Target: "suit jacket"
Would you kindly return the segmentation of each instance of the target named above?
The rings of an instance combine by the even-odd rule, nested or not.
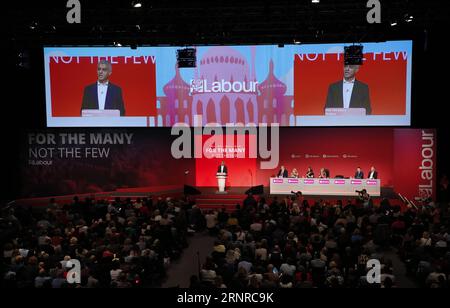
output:
[[[374,172],[373,178],[376,179],[378,178],[378,173],[379,172],[375,171]],[[371,171],[370,173],[369,171],[368,178],[370,178]]]
[[[282,173],[281,169],[280,169],[277,176],[278,177],[282,176],[284,178],[288,178],[289,174],[288,176],[288,171],[286,168],[283,173],[284,174],[280,174]]]
[[[362,179],[364,178],[364,174],[361,170],[361,172],[355,172],[355,174],[354,178],[357,179]]]
[[[120,115],[123,116],[125,115],[125,109],[122,94],[121,88],[109,82],[105,102],[105,109],[113,109],[120,110]],[[81,109],[99,109],[98,95],[97,90],[97,83],[95,83],[85,87],[83,96],[82,105]]]
[[[228,172],[227,173],[227,168],[224,164],[224,168],[223,173],[227,174]],[[218,173],[222,172],[221,171],[221,165],[219,165],[217,172]]]
[[[371,105],[368,85],[357,80],[355,80],[351,97],[350,102],[349,108],[366,108],[366,114],[369,115],[371,114]],[[325,108],[344,108],[343,95],[343,79],[329,86],[327,98]]]

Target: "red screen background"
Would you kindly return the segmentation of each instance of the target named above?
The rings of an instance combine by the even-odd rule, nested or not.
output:
[[[377,54],[375,61],[373,53],[366,53],[364,62],[356,76],[356,79],[368,84],[370,94],[372,109],[372,115],[406,115],[406,109],[407,60],[401,54],[396,60],[393,52],[385,54],[385,58],[390,58],[392,61],[383,61],[383,55]],[[294,96],[295,104],[294,111],[296,115],[323,115],[329,85],[343,79],[343,68],[344,62],[342,54],[339,60],[337,54],[327,54],[324,62],[321,54],[315,61],[308,61],[305,54],[302,62],[297,54],[294,61]],[[312,60],[316,55],[309,55]]]
[[[57,117],[76,117],[80,115],[83,93],[86,86],[97,82],[97,56],[92,62],[90,57],[78,57],[78,62],[74,56],[71,62],[67,64],[62,62],[61,59],[57,62],[53,57],[50,57],[50,79],[52,110],[52,116]],[[125,106],[126,116],[156,116],[156,65],[149,59],[145,64],[143,57],[134,57],[141,64],[134,64],[129,56],[126,64],[123,57],[114,57],[118,63],[112,65],[113,69],[110,78],[110,82],[121,87]],[[64,57],[67,61],[68,57]]]

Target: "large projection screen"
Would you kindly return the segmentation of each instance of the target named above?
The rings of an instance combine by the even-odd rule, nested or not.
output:
[[[47,126],[55,127],[172,127],[176,122],[193,126],[217,123],[224,126],[228,123],[249,125],[276,124],[285,126],[410,126],[411,99],[412,41],[392,41],[380,43],[364,43],[364,65],[349,68],[344,65],[344,47],[352,44],[336,44],[288,45],[281,47],[274,45],[248,46],[196,46],[196,68],[177,68],[176,53],[182,47],[141,47],[134,49],[123,47],[50,47],[44,49]],[[107,65],[102,60],[107,60],[111,64],[108,83],[99,84],[98,67]],[[349,81],[343,77],[350,72],[354,78]]]

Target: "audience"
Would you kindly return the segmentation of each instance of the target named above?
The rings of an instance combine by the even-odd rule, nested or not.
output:
[[[385,288],[397,288],[399,279],[389,256],[396,252],[406,268],[406,278],[418,286],[432,288],[447,288],[450,277],[450,209],[445,202],[437,203],[425,199],[419,208],[392,206],[384,199],[380,205],[365,204],[360,199],[334,202],[320,201],[310,203],[300,194],[284,199],[274,197],[271,201],[250,195],[230,213],[224,207],[219,211],[203,211],[188,199],[141,198],[134,201],[117,198],[111,202],[87,198],[83,201],[75,197],[71,204],[60,205],[52,198],[48,207],[42,210],[19,207],[3,208],[0,223],[0,235],[2,251],[2,270],[2,287],[66,288],[83,287],[87,288],[104,287],[120,288],[161,286],[170,263],[179,257],[183,249],[187,247],[187,234],[206,229],[215,239],[212,253],[199,268],[199,276],[191,276],[190,288],[312,288],[376,287]],[[368,284],[366,277],[368,272],[367,261],[376,258],[381,264],[381,284]],[[80,260],[81,283],[69,284],[66,279],[73,259]]]
[[[244,288],[303,288],[318,287],[322,288],[371,287],[392,288],[397,287],[398,279],[395,275],[392,261],[387,255],[397,252],[400,260],[405,263],[408,270],[405,278],[420,286],[435,288],[447,287],[450,273],[449,229],[450,213],[447,207],[439,207],[431,202],[424,204],[420,209],[409,208],[401,210],[399,206],[391,206],[388,200],[383,200],[379,206],[365,205],[361,200],[349,201],[344,205],[340,201],[334,204],[322,200],[311,205],[300,194],[289,199],[279,200],[275,197],[271,203],[262,198],[250,202],[251,195],[246,200],[246,204],[257,204],[253,207],[236,207],[227,221],[223,209],[217,226],[219,230],[214,250],[219,246],[226,252],[207,259],[220,281],[213,285]],[[371,259],[378,259],[381,264],[380,284],[369,284],[366,277],[368,273],[367,262]],[[212,277],[200,278],[200,285],[210,285]]]
[[[58,205],[53,198],[48,208],[44,210],[33,211],[19,207],[6,209],[2,211],[1,231],[8,230],[2,233],[1,241],[2,247],[2,286],[15,287],[53,288],[74,287],[115,287],[119,288],[160,286],[166,274],[166,270],[170,260],[177,259],[187,244],[186,238],[189,225],[194,228],[201,227],[191,223],[199,221],[188,200],[156,199],[151,198],[137,199],[134,203],[129,199],[116,198],[112,203],[88,198],[82,201],[75,197],[72,204]],[[79,259],[81,266],[81,284],[67,284],[66,276],[71,268],[70,259]]]

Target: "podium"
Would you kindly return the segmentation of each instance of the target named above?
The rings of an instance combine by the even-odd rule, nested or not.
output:
[[[227,175],[226,173],[217,173],[216,176],[218,183],[218,193],[226,193],[225,188],[225,186]]]
[[[325,115],[328,116],[365,116],[366,114],[366,109],[364,108],[326,108],[325,111]]]
[[[120,115],[120,110],[116,109],[107,109],[103,110],[95,109],[83,109],[81,115],[83,117],[119,117]]]

